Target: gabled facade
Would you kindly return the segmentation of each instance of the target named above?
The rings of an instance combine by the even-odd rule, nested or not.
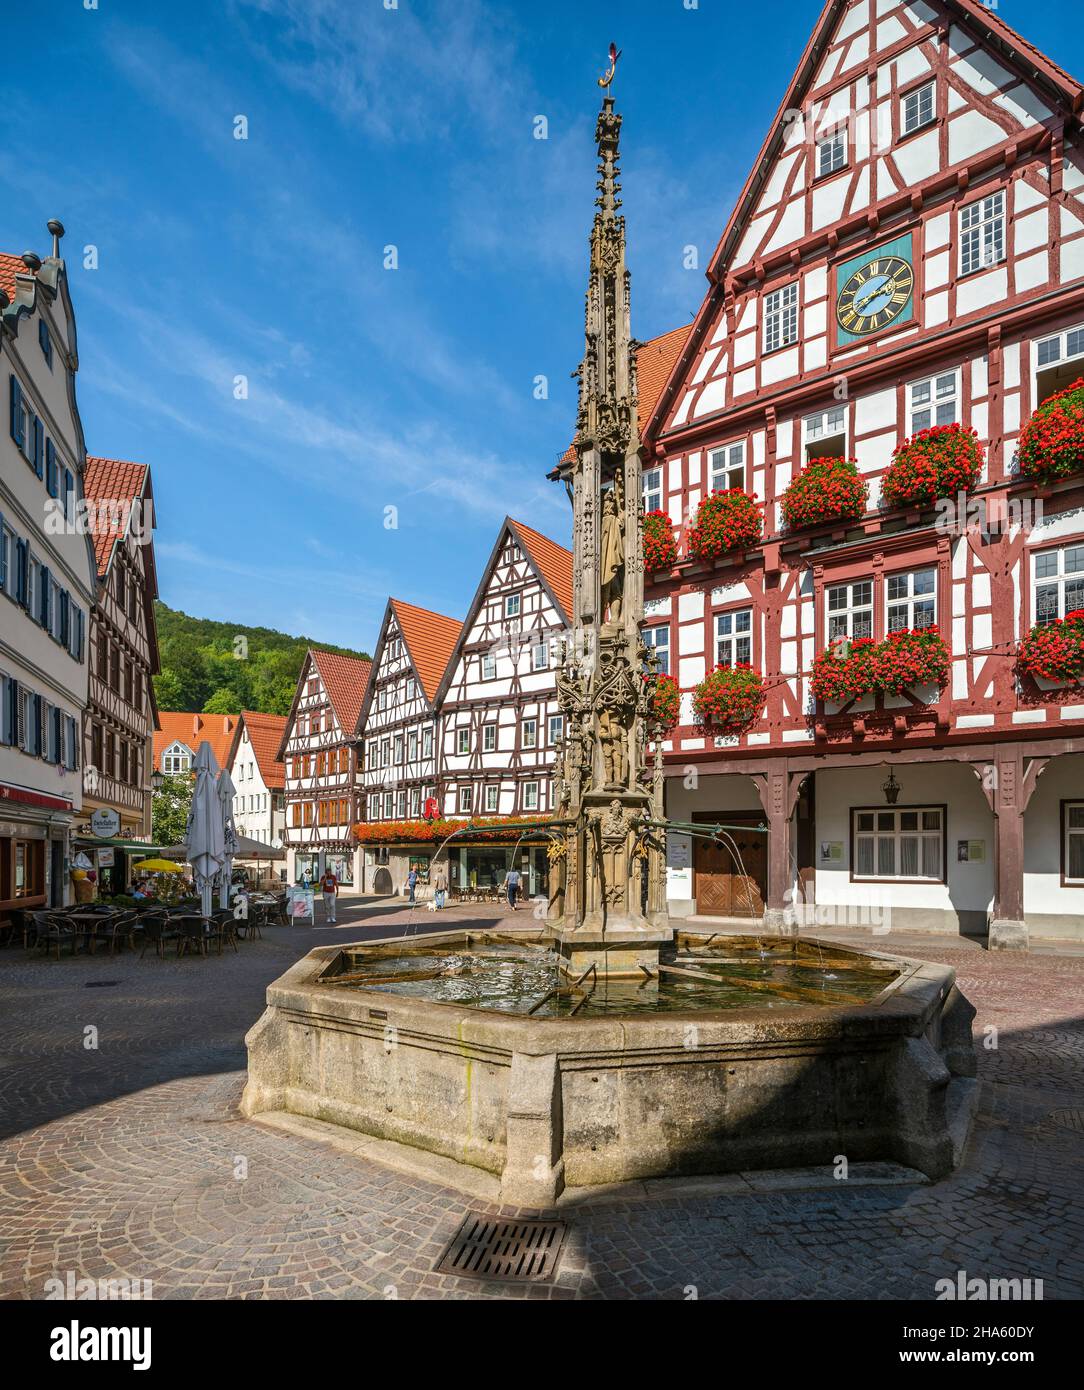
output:
[[[1084,604],[1084,488],[1079,474],[1038,490],[1017,472],[1018,434],[1039,403],[1084,374],[1084,91],[976,0],[832,0],[825,8],[708,270],[709,290],[645,429],[645,483],[674,524],[681,556],[675,570],[647,584],[648,634],[684,690],[681,721],[669,746],[668,815],[748,825],[742,865],[710,844],[674,841],[669,892],[674,912],[780,914],[795,897],[841,913],[890,900],[897,924],[987,930],[995,946],[1080,933],[1083,916],[1084,696],[1079,688],[1041,689],[1017,672],[1016,645],[1029,628]],[[840,707],[816,701],[809,683],[813,662],[833,638],[872,637],[936,622],[951,648],[951,678],[944,691],[914,688]],[[990,524],[980,530],[954,509],[883,506],[880,484],[898,443],[928,427],[955,422],[978,433],[985,461],[974,495]],[[787,531],[779,508],[783,491],[811,458],[853,457],[870,488],[867,513],[857,523]],[[764,543],[704,564],[689,553],[687,529],[705,495],[739,486],[764,503]],[[719,738],[696,726],[690,697],[710,669],[744,660],[765,676],[765,712],[748,730]],[[880,788],[890,765],[904,789],[893,812]]]
[[[234,825],[239,834],[266,845],[277,847],[284,843],[285,821],[285,765],[279,754],[287,728],[287,717],[252,711],[242,711],[234,735],[226,764],[235,787],[234,810]]]
[[[201,742],[207,742],[219,767],[226,765],[240,716],[234,714],[220,715],[192,712],[159,710],[153,737],[153,771],[168,776],[190,773],[194,767],[196,751]]]
[[[154,611],[157,585],[153,548],[153,497],[148,466],[88,456],[83,480],[97,567],[97,592],[90,623],[88,702],[82,724],[85,822],[80,847],[88,855],[101,847],[101,839],[89,833],[94,812],[113,813],[117,826],[114,837],[124,841],[150,839],[151,819],[153,733],[157,718],[151,678],[160,669]],[[123,846],[113,848],[111,865],[99,866],[103,883],[120,891],[127,885]]]
[[[305,658],[278,752],[285,765],[285,837],[288,882],[298,881],[306,871],[316,880],[329,866],[336,874],[343,888],[362,890],[360,852],[351,830],[362,809],[356,730],[371,672],[371,662],[342,654],[310,649]]]
[[[70,900],[71,833],[82,809],[81,723],[88,692],[87,653],[97,568],[83,513],[83,480],[86,452],[74,385],[78,362],[75,322],[64,263],[59,254],[60,223],[50,223],[54,246],[50,257],[0,255],[0,370],[8,420],[0,435],[0,906],[0,918],[15,910],[57,906]]]

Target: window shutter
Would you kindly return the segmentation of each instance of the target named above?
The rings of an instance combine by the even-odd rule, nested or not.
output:
[[[28,599],[28,573],[29,549],[26,541],[17,538],[15,542],[15,551],[14,555],[16,568],[15,579],[15,598],[25,609]]]
[[[13,373],[10,378],[10,432],[12,438],[20,449],[24,451],[25,441],[25,420],[21,387],[18,379]]]
[[[46,479],[47,491],[51,497],[56,498],[59,492],[59,478],[54,441],[48,439],[45,446],[46,468]]]
[[[33,439],[32,462],[36,475],[41,479],[44,475],[44,427],[42,421],[35,415],[33,419]]]
[[[51,593],[50,572],[46,566],[41,566],[39,573],[39,620],[42,627],[48,630],[50,625],[50,601]]]
[[[7,590],[8,559],[8,541],[4,526],[3,516],[0,512],[0,590]]]
[[[30,746],[28,750],[31,754],[41,756],[41,743],[43,700],[40,695],[34,694],[31,699],[30,706],[31,726],[29,732]]]
[[[70,604],[68,591],[61,589],[59,596],[59,629],[58,636],[61,643],[70,651],[71,644]]]
[[[64,498],[63,497],[65,519],[71,523],[74,519],[74,478],[72,472],[64,467],[63,474]]]

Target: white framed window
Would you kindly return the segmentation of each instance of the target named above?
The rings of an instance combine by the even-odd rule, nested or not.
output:
[[[471,741],[470,728],[459,728],[456,732],[456,751],[458,755],[465,755],[470,753]]]
[[[487,812],[496,813],[499,808],[499,786],[495,784],[485,786],[485,808]]]
[[[960,419],[960,373],[958,368],[908,384],[908,403],[909,433],[913,435],[922,430],[936,426],[957,423]]]
[[[497,746],[497,725],[494,723],[490,723],[483,726],[483,752],[492,752],[496,750]]]
[[[847,457],[846,407],[839,405],[803,418],[803,434],[806,458]]]
[[[739,443],[725,446],[711,451],[709,455],[709,490],[713,492],[734,489],[744,489],[746,484],[745,445],[744,441]]]
[[[1005,198],[1004,191],[1000,190],[962,208],[960,212],[960,271],[962,275],[998,264],[1005,258]]]
[[[843,168],[847,162],[846,127],[842,126],[817,140],[817,177],[822,177]]]
[[[662,509],[662,481],[663,471],[661,467],[656,467],[645,471],[642,476],[642,494],[645,513]]]
[[[1084,801],[1062,802],[1063,820],[1063,877],[1066,884],[1084,884]]]
[[[519,617],[521,612],[521,596],[519,593],[506,595],[504,608],[505,618]]]
[[[936,567],[920,570],[886,575],[886,628],[889,633],[903,629],[928,627],[936,622]]]
[[[406,790],[404,789],[397,792],[397,817],[401,819],[405,818],[407,805],[406,796]]]
[[[827,634],[829,642],[839,639],[873,638],[873,583],[871,579],[831,586],[826,591]]]
[[[397,735],[394,739],[394,747],[393,760],[396,765],[402,765],[404,754],[404,741],[402,735]]]
[[[643,634],[644,642],[652,651],[658,662],[657,670],[659,674],[669,675],[670,634],[669,624],[661,624],[655,626],[643,628]]]
[[[852,808],[854,856],[851,873],[853,879],[880,879],[943,882],[945,873],[945,812],[943,807],[895,807],[890,809],[876,808]]]
[[[481,669],[483,680],[490,680],[495,679],[497,673],[496,668],[496,657],[491,654],[484,654],[482,658]]]
[[[407,737],[407,760],[412,763],[417,760],[418,752],[418,736],[417,731],[411,731]]]
[[[381,759],[380,764],[383,768],[389,766],[391,761],[391,745],[390,740],[385,738],[381,743]]]
[[[908,93],[903,97],[901,105],[901,131],[905,136],[933,121],[935,116],[935,81],[930,81]]]
[[[537,747],[537,719],[531,718],[522,720],[522,747],[525,749],[533,749]]]
[[[751,665],[752,611],[751,607],[718,613],[715,619],[715,635],[716,665],[731,667],[742,663]]]
[[[765,296],[763,333],[764,351],[769,352],[796,342],[798,334],[798,282],[794,281]]]
[[[422,731],[422,756],[424,759],[431,758],[433,753],[433,731],[432,726],[425,726]]]
[[[1033,348],[1036,389],[1033,394],[1033,404],[1038,405],[1053,393],[1070,385],[1081,375],[1084,356],[1084,326],[1077,326],[1036,341]]]
[[[394,806],[394,797],[392,792],[389,791],[384,794],[383,802],[384,814],[384,818],[389,820],[393,818]]]
[[[551,714],[548,719],[548,741],[551,746],[555,745],[559,741],[563,734],[564,718],[563,714]]]
[[[549,643],[544,639],[534,645],[532,649],[532,669],[535,671],[544,670],[548,667],[549,661]]]
[[[538,809],[539,803],[539,784],[536,780],[523,783],[523,809],[526,811],[534,811]]]
[[[1084,609],[1084,544],[1038,552],[1033,558],[1033,623],[1046,626],[1078,609]]]
[[[421,790],[417,787],[413,787],[410,792],[410,815],[415,818],[421,815]]]
[[[472,809],[472,788],[469,786],[461,786],[458,790],[458,809],[460,813],[469,813]]]

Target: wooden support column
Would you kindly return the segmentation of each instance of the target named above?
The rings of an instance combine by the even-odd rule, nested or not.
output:
[[[989,931],[988,945],[990,950],[1028,950],[1029,934],[1025,916],[1023,892],[1024,858],[1024,814],[1039,775],[1049,759],[1043,757],[1025,757],[1020,746],[997,749],[994,760],[979,769],[984,791],[994,813],[995,840],[994,844],[995,896]]]
[[[797,932],[797,920],[793,911],[793,892],[794,874],[791,851],[791,823],[800,787],[806,774],[791,772],[785,758],[771,763],[764,773],[753,776],[769,827],[767,893],[764,918],[765,929],[783,932]]]

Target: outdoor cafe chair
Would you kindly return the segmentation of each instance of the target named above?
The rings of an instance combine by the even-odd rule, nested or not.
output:
[[[149,946],[154,945],[157,956],[164,956],[164,945],[171,940],[178,940],[178,954],[180,949],[180,933],[163,912],[155,915],[145,914],[141,921],[143,940],[143,947],[139,958],[143,959]]]
[[[237,953],[237,944],[238,928],[244,923],[240,920],[234,918],[231,910],[221,909],[210,918],[204,921],[205,929],[203,938],[205,953],[207,943],[217,943],[219,956],[221,955],[224,942],[230,944]]]
[[[51,913],[41,912],[31,913],[34,935],[33,946],[43,948],[47,951],[55,946],[57,960],[60,960],[61,946],[68,943],[74,956],[77,932]]]
[[[138,917],[134,911],[120,913],[114,918],[106,923],[101,932],[102,939],[108,942],[110,955],[115,955],[118,939],[122,944],[127,941],[130,948],[134,948],[134,933],[138,923]]]

